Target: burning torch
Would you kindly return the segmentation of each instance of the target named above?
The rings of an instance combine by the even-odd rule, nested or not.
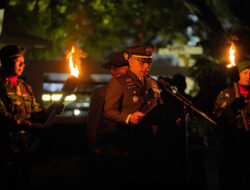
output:
[[[66,57],[69,62],[70,74],[67,79],[62,89],[63,94],[59,101],[59,104],[62,104],[67,96],[73,93],[79,82],[78,75],[79,77],[79,69],[81,61],[80,58],[82,57],[86,57],[86,54],[79,49],[79,48],[77,49],[73,46],[71,50],[67,55],[67,57]],[[45,123],[45,127],[49,127],[52,120],[56,114],[56,109],[54,108],[50,113],[50,114]]]
[[[238,83],[239,78],[239,74],[237,69],[235,61],[235,57],[236,47],[233,42],[231,42],[231,46],[229,51],[230,55],[229,57],[230,61],[230,64],[227,65],[227,69],[228,67],[229,69],[230,76],[232,80],[234,85],[235,93],[236,98],[239,98],[241,96],[240,93]],[[241,109],[239,110],[242,118],[245,130],[248,131],[248,124],[246,115],[244,109]]]

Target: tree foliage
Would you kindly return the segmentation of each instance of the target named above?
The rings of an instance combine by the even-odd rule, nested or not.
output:
[[[40,57],[60,57],[64,49],[68,47],[73,41],[77,41],[82,49],[87,52],[89,56],[98,59],[114,51],[118,51],[134,44],[153,42],[159,46],[165,46],[167,43],[175,41],[185,43],[188,39],[185,28],[193,22],[188,17],[189,12],[181,1],[135,0],[84,0],[70,1],[62,0],[58,1],[52,0],[9,0],[9,10],[15,13],[19,20],[25,27],[28,32],[52,41],[54,48],[33,54]]]
[[[80,0],[73,1],[61,0],[9,0],[8,6],[8,10],[13,12],[24,26],[28,32],[38,36],[53,41],[52,49],[41,50],[32,54],[35,56],[49,58],[62,56],[64,51],[73,42],[78,42],[80,47],[87,52],[90,57],[97,59],[102,59],[105,55],[131,45],[145,43],[154,43],[159,47],[163,47],[170,43],[186,43],[191,39],[187,34],[187,27],[192,27],[193,35],[198,36],[204,49],[206,54],[217,58],[224,54],[227,39],[233,34],[240,35],[240,40],[244,43],[249,31],[249,22],[246,16],[247,11],[245,6],[248,1],[224,0],[170,0],[166,1],[158,0]],[[198,20],[191,19],[191,15],[198,17]],[[242,34],[242,28],[244,28],[245,34]],[[241,10],[245,10],[244,15]]]

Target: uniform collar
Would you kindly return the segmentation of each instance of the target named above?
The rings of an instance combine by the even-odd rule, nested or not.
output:
[[[127,73],[128,73],[128,75],[133,81],[136,85],[142,88],[143,87],[143,83],[142,82],[136,74],[129,69]]]
[[[147,90],[151,88],[152,86],[151,81],[149,76],[145,76],[144,79],[144,86],[143,84],[141,80],[140,80],[138,76],[129,69],[127,72],[128,77],[130,77],[132,79],[135,84],[141,88],[145,88]]]

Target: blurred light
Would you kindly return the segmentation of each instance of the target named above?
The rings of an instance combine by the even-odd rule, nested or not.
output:
[[[81,112],[79,109],[75,109],[74,112],[75,117],[76,116],[80,115],[80,111]]]
[[[52,94],[52,101],[59,101],[62,96],[62,94]]]
[[[83,107],[89,107],[90,103],[88,102],[83,102],[82,106],[83,104]]]
[[[42,100],[45,101],[50,101],[51,97],[49,94],[43,94],[42,96]]]
[[[52,101],[50,100],[55,101],[59,101],[62,96],[62,94],[51,94],[53,95],[47,94],[43,94],[42,96],[42,100],[45,101]],[[65,101],[75,101],[77,99],[76,95],[72,94],[73,95],[66,96]]]
[[[75,101],[77,99],[76,96],[77,95],[69,95],[71,96],[66,96],[65,101]]]
[[[43,90],[51,92],[56,92],[61,91],[62,88],[64,84],[62,83],[52,83],[44,82],[43,85]]]

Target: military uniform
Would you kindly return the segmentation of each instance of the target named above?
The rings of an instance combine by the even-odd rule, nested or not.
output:
[[[44,129],[43,123],[46,119],[51,110],[55,108],[57,114],[62,111],[63,105],[53,104],[43,109],[40,108],[36,101],[31,88],[26,82],[19,78],[22,74],[25,66],[24,59],[24,55],[25,51],[23,47],[15,45],[5,45],[0,51],[1,68],[0,77],[0,120],[1,124],[0,131],[0,156],[1,172],[3,172],[6,178],[2,180],[9,188],[13,187],[14,188],[24,186],[28,181],[28,156],[33,150],[29,149],[34,136],[36,137],[42,133],[36,133]]]
[[[42,110],[39,106],[39,105],[36,101],[31,88],[28,84],[21,79],[17,79],[17,86],[13,87],[9,82],[7,77],[1,77],[0,80],[0,113],[2,117],[7,119],[7,118],[13,121],[14,123],[19,124],[31,125],[32,120],[38,122],[36,121],[42,120],[40,116],[38,120],[37,114],[39,113],[41,117],[45,112],[42,112]]]
[[[232,127],[236,129],[242,129],[243,131],[243,125],[241,116],[239,112],[235,112],[234,109],[233,111],[231,106],[230,106],[235,99],[235,91],[233,87],[229,88],[228,88],[220,92],[216,99],[214,112],[214,116],[217,118],[223,118],[221,117],[227,118],[230,124],[233,125]],[[250,100],[248,95],[245,99],[245,104],[246,102],[245,109],[245,113],[247,114],[248,122],[248,126],[250,123]]]
[[[89,182],[95,184],[101,183],[103,184],[118,183],[123,179],[124,170],[123,166],[125,165],[123,158],[126,157],[126,153],[123,148],[121,141],[121,135],[120,130],[121,129],[117,128],[116,122],[109,120],[105,118],[103,113],[104,109],[105,98],[107,85],[105,85],[95,89],[92,95],[90,104],[88,112],[87,131],[88,141],[88,160]],[[126,68],[122,66],[128,66],[128,62],[123,58],[123,52],[119,52],[106,63],[102,66],[110,71],[112,77],[116,77],[124,73]],[[114,71],[112,74],[111,70]]]
[[[116,123],[106,119],[103,114],[105,98],[106,90],[107,85],[100,87],[99,87],[94,91],[92,96],[90,106],[88,112],[87,133],[88,131],[88,144],[90,151],[97,151],[96,153],[100,154],[113,155],[117,155],[121,154],[121,147],[116,143],[120,141],[117,140],[117,134],[118,130],[116,127]]]
[[[32,122],[40,122],[45,119],[49,112],[45,109],[41,109],[35,99],[31,88],[28,84],[21,79],[17,79],[17,86],[13,87],[10,83],[7,77],[1,76],[0,79],[0,120],[2,124],[1,130],[3,131],[2,135],[5,135],[5,143],[4,147],[5,151],[18,151],[14,149],[22,149],[27,148],[28,144],[28,136],[27,132],[32,124]],[[19,141],[22,139],[24,141]]]
[[[35,99],[32,91],[30,86],[21,79],[17,79],[17,86],[13,87],[10,83],[7,77],[2,76],[0,79],[0,120],[1,124],[0,135],[1,142],[0,149],[0,159],[1,164],[3,164],[2,168],[5,173],[7,180],[16,180],[13,184],[19,185],[23,184],[28,181],[26,178],[28,174],[28,161],[27,157],[32,137],[31,133],[30,133],[32,122],[37,122],[45,119],[47,115],[47,111],[40,108]],[[18,172],[22,172],[22,175],[18,174]],[[11,183],[10,181],[7,183]]]
[[[108,85],[107,90],[105,101],[106,101],[104,110],[106,117],[114,121],[121,123],[126,124],[126,120],[129,114],[131,114],[137,111],[141,111],[141,112],[145,113],[157,104],[161,103],[160,92],[156,81],[151,77],[147,75],[144,79],[144,84],[132,71],[128,70],[127,74],[116,79],[112,79]]]
[[[129,164],[127,177],[131,177],[131,180],[137,179],[136,181],[137,183],[141,179],[145,181],[144,177],[148,177],[152,175],[152,162],[154,143],[154,135],[152,125],[146,124],[131,125],[127,120],[129,114],[133,114],[134,112],[139,111],[145,113],[156,105],[161,103],[160,92],[158,88],[157,83],[154,79],[149,76],[144,77],[144,82],[140,81],[140,80],[132,71],[128,70],[126,75],[120,77],[116,79],[111,80],[107,87],[106,92],[104,111],[105,116],[111,120],[119,123],[119,128],[122,132],[122,138],[120,140],[124,147],[128,151],[128,156]]]
[[[234,110],[232,106],[235,99],[235,91],[233,87],[221,91],[217,97],[215,104],[214,115],[217,120],[218,125],[217,129],[221,146],[222,153],[220,171],[220,181],[221,189],[226,189],[234,187],[243,188],[250,187],[250,184],[248,183],[250,175],[249,176],[250,167],[249,163],[250,155],[250,136],[249,132],[250,131],[246,132],[243,126],[242,118],[238,110]],[[246,115],[248,119],[248,126],[250,122],[249,118],[250,110],[249,94],[245,98],[245,104],[244,108]]]

